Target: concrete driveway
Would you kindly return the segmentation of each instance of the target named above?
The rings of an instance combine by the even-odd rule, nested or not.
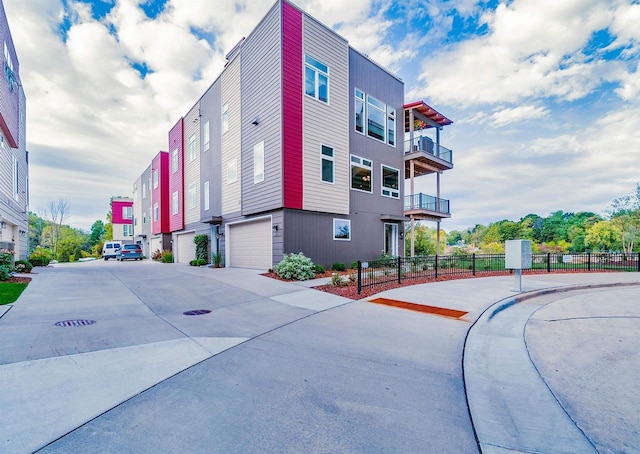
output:
[[[353,302],[303,286],[269,279],[252,270],[200,268],[145,262],[97,261],[41,268],[21,297],[0,319],[0,452],[116,452],[147,453],[170,452],[218,453],[383,452],[478,452],[480,445],[487,452],[494,446],[491,429],[478,433],[491,441],[485,445],[477,442],[466,399],[477,411],[472,420],[483,424],[482,399],[466,395],[462,364],[465,340],[473,323],[493,304],[517,295],[510,278],[488,278],[421,285],[385,292],[377,297],[459,310],[468,314],[458,318],[440,316],[363,301]],[[527,291],[581,284],[585,277],[547,276],[524,281]],[[590,282],[639,281],[640,275],[629,273],[613,280],[612,276],[590,275]],[[184,315],[195,311],[211,311],[200,315]],[[536,353],[544,359],[544,343]],[[475,348],[480,357],[488,351]]]

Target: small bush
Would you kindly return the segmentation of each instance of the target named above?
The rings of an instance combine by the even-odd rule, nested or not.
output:
[[[21,273],[30,273],[33,267],[33,266],[30,262],[26,261],[19,260],[15,262],[14,267],[16,272]]]
[[[222,266],[222,254],[219,252],[212,256],[213,264],[214,262],[214,267],[218,268]]]
[[[274,270],[280,278],[285,279],[307,280],[314,277],[314,265],[312,261],[301,252],[298,254],[293,254],[286,255],[280,263],[274,267]]]
[[[11,267],[13,265],[14,255],[14,251],[12,251],[5,249],[1,249],[0,252],[0,265]]]
[[[314,265],[314,270],[315,274],[324,274],[325,272],[325,268],[321,265]]]
[[[189,262],[190,266],[197,266],[197,260],[195,259],[193,260],[192,260]]]
[[[196,259],[196,266],[202,266],[207,264],[207,263],[206,259],[198,258],[200,259]]]
[[[351,264],[351,269],[357,269],[358,267],[358,261],[353,261]]]
[[[158,249],[156,249],[152,254],[152,260],[161,260],[163,255],[163,252]]]
[[[166,251],[166,250],[162,252],[162,257],[161,259],[162,263],[173,263],[173,255],[171,251]]]
[[[335,262],[331,265],[331,269],[335,271],[344,271],[346,270],[346,266],[344,263],[340,262]]]
[[[333,273],[331,279],[331,284],[335,286],[339,287],[347,285],[347,282],[343,280],[341,275],[337,273]]]
[[[29,262],[34,266],[46,266],[49,264],[53,257],[51,250],[37,246],[36,248],[29,257]]]
[[[4,281],[8,280],[11,276],[11,269],[6,265],[0,265],[0,281]]]

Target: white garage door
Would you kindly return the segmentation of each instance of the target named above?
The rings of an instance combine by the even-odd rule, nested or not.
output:
[[[233,267],[237,267],[269,270],[272,266],[272,244],[271,221],[270,219],[263,220],[231,225],[227,229],[229,252],[229,265]]]
[[[156,237],[158,238],[151,238],[150,243],[150,251],[149,255],[151,256],[157,250],[161,251],[163,250],[162,245],[162,241],[161,237]]]
[[[174,251],[174,258],[177,263],[189,263],[190,261],[195,259],[196,250],[196,246],[193,241],[196,233],[192,232],[190,233],[180,234],[176,235],[177,251]]]

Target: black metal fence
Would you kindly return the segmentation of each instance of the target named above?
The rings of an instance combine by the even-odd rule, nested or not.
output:
[[[505,270],[505,254],[473,254],[471,255],[434,255],[409,258],[387,258],[364,262],[358,261],[358,271],[357,275],[358,293],[364,288],[392,282],[402,283],[407,280],[459,275],[463,276],[501,273],[508,274],[511,270]],[[640,272],[640,253],[625,254],[619,253],[574,253],[558,254],[532,254],[532,269],[523,271],[524,275],[533,272],[621,271]]]

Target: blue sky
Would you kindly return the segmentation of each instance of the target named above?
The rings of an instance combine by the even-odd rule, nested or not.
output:
[[[604,212],[614,198],[629,193],[640,180],[640,2],[633,0],[514,0],[508,1],[430,0],[300,0],[294,3],[345,37],[351,45],[404,79],[406,102],[422,99],[455,122],[442,132],[442,144],[453,150],[455,168],[441,176],[441,197],[451,200],[452,218],[441,223],[447,231],[535,213],[544,216],[555,210]],[[93,221],[106,217],[110,195],[129,195],[134,181],[158,151],[166,148],[168,129],[185,113],[222,71],[226,53],[253,29],[273,3],[240,0],[3,0],[17,51],[28,104],[27,142],[30,152],[31,210],[37,212],[57,197],[70,199],[72,225],[87,229]],[[415,190],[435,195],[435,180],[423,176]]]

